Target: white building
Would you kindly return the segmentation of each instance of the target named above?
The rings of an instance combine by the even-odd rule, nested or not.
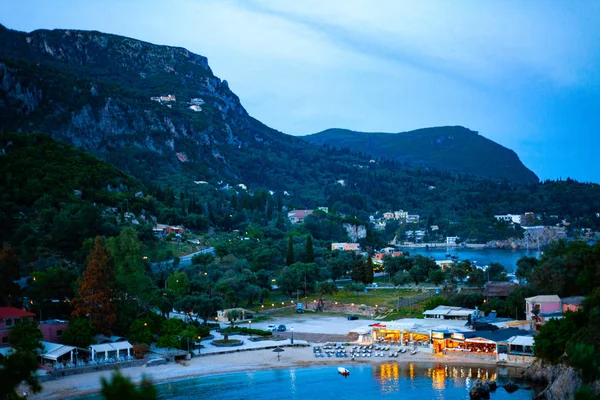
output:
[[[494,218],[499,221],[510,222],[514,223],[515,224],[521,224],[522,216],[517,214],[508,214],[504,215],[495,215]]]

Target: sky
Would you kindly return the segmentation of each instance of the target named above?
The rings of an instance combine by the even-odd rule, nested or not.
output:
[[[207,57],[215,75],[227,81],[251,116],[276,129],[292,135],[304,135],[335,127],[370,132],[399,132],[432,126],[463,125],[515,151],[525,165],[543,179],[573,178],[580,181],[600,183],[600,166],[596,160],[600,149],[600,1],[501,1],[301,0],[51,0],[0,0],[0,22],[8,28],[26,31],[55,28],[97,30],[166,45],[180,46]]]

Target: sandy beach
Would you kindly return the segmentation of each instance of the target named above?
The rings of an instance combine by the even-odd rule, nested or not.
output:
[[[380,357],[374,357],[357,360],[330,358],[315,359],[312,347],[286,347],[279,362],[272,349],[244,351],[225,354],[214,354],[197,357],[181,363],[170,363],[153,367],[136,367],[122,370],[123,375],[130,377],[134,382],[140,382],[145,373],[155,383],[177,380],[194,377],[233,372],[279,368],[302,367],[317,365],[345,366],[351,370],[353,364],[364,363],[387,363],[434,362],[450,364],[473,365],[496,365],[495,362],[474,361],[464,357],[443,357],[425,353],[419,353],[412,355],[408,353],[402,354],[396,358]],[[111,371],[98,372],[71,376],[43,383],[43,391],[29,396],[33,399],[61,399],[77,397],[99,392],[101,386],[100,379],[111,375]]]

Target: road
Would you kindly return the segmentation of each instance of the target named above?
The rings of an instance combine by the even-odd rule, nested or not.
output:
[[[210,253],[214,255],[214,246],[206,249],[191,253],[184,256],[180,257],[180,262],[176,269],[178,269],[190,266],[192,263],[192,258],[199,254]],[[171,265],[173,261],[169,260],[170,261],[158,262],[152,262],[152,268],[154,272],[158,271],[161,266],[167,266]]]

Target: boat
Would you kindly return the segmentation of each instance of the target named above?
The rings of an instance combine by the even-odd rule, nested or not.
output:
[[[453,254],[452,256],[451,254],[451,259],[458,259],[459,258],[458,254]]]
[[[338,373],[342,375],[343,376],[349,376],[350,373],[349,370],[343,367],[338,367]]]

